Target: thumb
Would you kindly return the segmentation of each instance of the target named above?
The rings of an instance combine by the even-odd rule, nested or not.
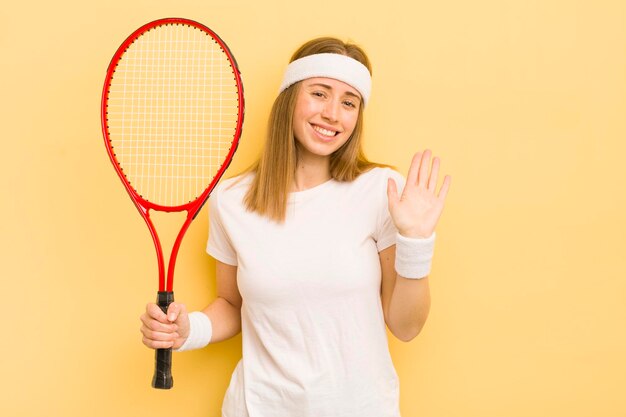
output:
[[[393,210],[399,199],[397,190],[397,186],[395,182],[392,178],[388,178],[387,195],[388,199],[389,211]]]
[[[176,322],[179,317],[187,314],[186,308],[184,304],[176,303],[177,302],[172,302],[169,306],[167,312],[167,317],[170,322]]]

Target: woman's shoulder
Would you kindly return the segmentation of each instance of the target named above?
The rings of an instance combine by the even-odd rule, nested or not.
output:
[[[223,193],[231,192],[235,192],[242,189],[247,190],[247,189],[252,181],[254,174],[249,172],[241,174],[235,176],[224,179],[216,186],[216,191]]]
[[[383,182],[386,184],[387,179],[391,178],[397,181],[404,182],[404,178],[402,174],[398,172],[395,168],[391,167],[385,167],[377,166],[365,172],[358,177],[356,181],[360,181],[364,183],[378,183]]]
[[[254,174],[250,173],[243,173],[230,178],[222,179],[215,188],[211,194],[212,199],[218,199],[222,202],[228,201],[241,202],[251,183]]]
[[[338,190],[352,196],[356,194],[361,198],[371,198],[378,199],[382,195],[386,197],[388,178],[393,179],[400,188],[403,187],[405,181],[402,175],[393,168],[384,166],[376,166],[362,173],[352,181],[338,183]]]

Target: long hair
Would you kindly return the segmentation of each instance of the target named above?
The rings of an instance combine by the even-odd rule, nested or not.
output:
[[[293,116],[301,81],[280,92],[273,105],[269,117],[266,143],[260,157],[247,171],[255,174],[250,186],[244,198],[246,209],[258,213],[278,222],[284,222],[289,194],[293,185],[298,156],[296,142],[293,132]],[[353,133],[347,142],[330,156],[330,176],[337,181],[352,181],[364,172],[381,165],[370,161],[366,158],[362,148],[363,114],[362,104],[358,111],[358,117]],[[324,53],[335,53],[345,55],[359,61],[372,73],[371,65],[366,54],[359,46],[329,37],[321,37],[310,41],[301,46],[291,57],[290,62],[309,55]]]

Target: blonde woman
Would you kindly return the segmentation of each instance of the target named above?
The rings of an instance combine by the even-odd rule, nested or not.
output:
[[[183,303],[171,303],[167,315],[151,302],[142,316],[143,343],[150,348],[196,349],[231,338],[242,331],[243,356],[235,369],[222,406],[222,417],[400,417],[398,378],[390,357],[386,336],[386,326],[399,340],[410,341],[420,332],[428,315],[430,304],[428,276],[434,247],[435,231],[451,181],[448,175],[436,193],[440,160],[427,151],[415,153],[406,180],[391,168],[368,161],[362,151],[363,108],[368,104],[371,88],[371,65],[361,47],[332,38],[320,38],[307,42],[293,54],[271,112],[265,148],[253,167],[241,175],[221,182],[210,198],[210,228],[207,252],[216,259],[217,298],[202,311],[188,313]]]

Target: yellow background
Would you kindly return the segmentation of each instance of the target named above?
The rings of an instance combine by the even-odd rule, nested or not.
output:
[[[366,114],[366,150],[372,159],[392,164],[405,173],[413,151],[429,147],[443,158],[442,170],[454,179],[440,226],[432,277],[433,311],[421,336],[407,344],[390,339],[391,350],[401,381],[401,409],[404,417],[626,416],[626,249],[626,7],[624,1],[512,0],[366,2],[362,0],[299,2],[280,0],[201,1],[115,0],[99,2],[61,0],[52,2],[11,2],[1,8],[0,120],[2,201],[0,219],[2,268],[0,416],[218,416],[222,398],[241,350],[239,337],[203,350],[174,355],[175,389],[161,392],[150,388],[154,355],[140,343],[138,316],[156,293],[156,263],[150,236],[107,159],[100,128],[99,101],[106,68],[117,46],[139,25],[160,17],[181,16],[201,21],[218,32],[234,51],[243,73],[247,103],[243,140],[229,175],[249,165],[261,146],[266,117],[288,57],[298,45],[312,37],[328,34],[356,41],[366,48],[374,65],[374,93]],[[215,296],[214,264],[204,252],[208,217],[205,208],[185,239],[177,265],[176,298],[196,310]],[[174,231],[179,219],[164,218],[167,230]]]

